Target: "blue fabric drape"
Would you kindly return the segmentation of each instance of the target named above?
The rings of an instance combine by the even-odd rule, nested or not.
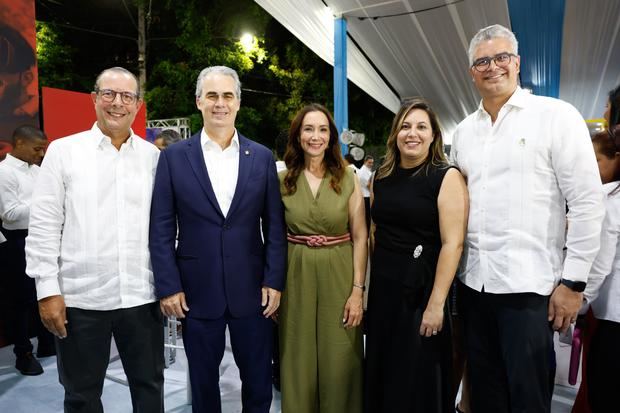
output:
[[[519,43],[519,53],[521,57],[521,71],[520,75],[522,87],[532,89],[534,94],[553,97],[559,97],[560,74],[565,0],[507,0],[512,29],[516,36]]]
[[[347,27],[345,18],[337,18],[334,22],[334,108],[334,119],[339,132],[340,133],[348,127],[348,95],[347,72]],[[341,147],[342,155],[348,153],[348,146],[343,144],[339,139]]]

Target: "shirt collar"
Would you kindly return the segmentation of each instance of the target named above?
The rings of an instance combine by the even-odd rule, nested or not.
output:
[[[203,148],[210,146],[215,145],[219,148],[220,148],[219,144],[215,143],[207,134],[204,128],[201,131],[200,141],[202,149]],[[232,147],[238,150],[240,146],[238,134],[237,130],[235,128],[231,144]]]
[[[603,189],[606,195],[610,195],[620,184],[620,181],[613,181],[602,185],[604,186],[603,187]]]
[[[18,169],[29,169],[31,165],[13,156],[9,153],[8,155],[7,153],[5,160],[2,162],[4,163]]]
[[[523,89],[518,85],[515,90],[504,106],[510,106],[514,107],[523,108],[527,106],[527,102],[531,94],[527,91]],[[483,100],[480,100],[478,110],[479,115],[485,114],[487,113],[483,105]]]
[[[111,144],[111,138],[103,133],[98,126],[96,121],[91,129],[93,138],[93,145],[96,147],[100,147],[104,141],[106,141]],[[134,141],[135,139],[135,135],[132,129],[130,127],[129,131],[130,135],[126,142],[132,149],[136,147]]]

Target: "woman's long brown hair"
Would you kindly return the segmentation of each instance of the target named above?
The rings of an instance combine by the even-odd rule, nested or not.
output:
[[[399,164],[401,159],[400,152],[397,146],[397,138],[406,117],[412,110],[419,109],[425,111],[429,117],[433,134],[433,141],[429,148],[429,153],[427,157],[424,161],[424,168],[419,169],[427,171],[430,166],[440,166],[449,164],[443,151],[443,142],[442,135],[437,116],[430,107],[426,101],[420,98],[415,98],[404,103],[394,117],[390,133],[387,140],[386,147],[386,153],[383,161],[376,173],[376,180],[381,179],[391,175]]]
[[[296,115],[290,125],[287,145],[284,157],[284,161],[288,170],[284,180],[284,184],[286,191],[286,195],[291,195],[297,191],[297,179],[305,166],[304,152],[301,146],[300,139],[300,134],[304,118],[309,112],[321,112],[327,117],[329,125],[329,139],[328,146],[325,152],[323,162],[325,169],[331,174],[330,186],[336,193],[340,194],[341,190],[340,184],[346,168],[341,154],[336,125],[329,111],[323,106],[317,103],[313,103],[303,107]]]

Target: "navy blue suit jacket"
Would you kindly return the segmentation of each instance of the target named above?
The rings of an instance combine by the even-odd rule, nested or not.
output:
[[[239,134],[239,171],[236,189],[227,217],[223,216],[211,184],[200,143],[200,133],[189,139],[170,146],[162,151],[157,168],[152,199],[149,244],[157,296],[161,298],[180,292],[185,292],[189,317],[212,319],[221,317],[227,307],[233,317],[243,317],[261,313],[261,287],[266,286],[282,291],[285,285],[287,243],[283,209],[274,159],[269,149]],[[178,224],[178,246],[175,247]],[[264,241],[261,238],[261,218]]]

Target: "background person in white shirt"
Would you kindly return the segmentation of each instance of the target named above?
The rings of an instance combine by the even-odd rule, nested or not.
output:
[[[163,412],[163,320],[155,294],[148,245],[148,230],[153,182],[159,151],[155,146],[134,134],[130,128],[142,103],[137,78],[124,68],[116,67],[103,71],[97,78],[92,98],[97,119],[92,129],[54,141],[50,145],[36,182],[32,203],[28,237],[26,241],[27,273],[35,279],[41,317],[44,324],[56,337],[59,377],[65,391],[64,412],[103,412],[100,398],[110,354],[111,337],[114,337],[129,384],[134,412]]]
[[[469,50],[470,74],[482,98],[479,108],[459,124],[453,138],[452,158],[467,180],[471,203],[466,242],[459,277],[462,282],[468,374],[471,381],[471,407],[473,412],[550,412],[551,391],[552,330],[565,330],[577,315],[590,268],[599,248],[601,224],[604,213],[601,183],[587,128],[583,119],[574,107],[560,100],[531,95],[517,86],[520,61],[516,39],[511,31],[498,24],[480,30],[471,41]],[[566,258],[561,254],[564,244],[567,248]]]
[[[39,358],[55,354],[53,336],[41,325],[36,308],[36,293],[34,281],[26,275],[25,241],[27,233],[33,186],[48,143],[45,134],[37,128],[30,126],[20,126],[13,133],[13,150],[0,165],[0,219],[2,223],[1,231],[7,242],[0,245],[0,254],[1,270],[0,283],[3,290],[3,306],[7,311],[1,313],[6,316],[6,329],[8,340],[14,344],[13,350],[16,356],[16,369],[25,375],[37,375],[43,373],[42,365],[32,356],[33,347],[30,341],[29,328],[30,321],[35,313],[38,341],[37,354]]]
[[[610,130],[599,133],[592,138],[602,182],[604,183],[606,212],[601,235],[601,247],[590,273],[587,287],[583,294],[585,299],[584,310],[590,303],[594,316],[598,321],[595,326],[587,325],[586,332],[594,331],[587,347],[584,341],[584,357],[587,357],[587,370],[582,371],[582,377],[586,379],[589,407],[593,413],[606,413],[617,404],[617,392],[620,387],[620,359],[617,354],[620,336],[620,155],[617,144],[620,138]]]
[[[360,185],[364,199],[366,219],[367,230],[370,231],[370,184],[372,179],[374,162],[374,157],[371,155],[366,155],[364,162],[357,174],[360,181]]]
[[[356,161],[350,153],[348,153],[343,156],[346,166],[352,169],[354,173],[358,174],[359,170],[355,164]]]

